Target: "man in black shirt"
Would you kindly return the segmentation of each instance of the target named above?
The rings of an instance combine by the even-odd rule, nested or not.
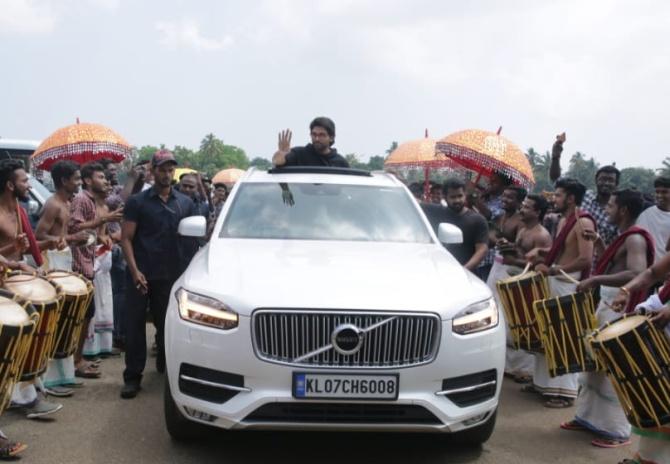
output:
[[[278,150],[273,156],[272,161],[274,166],[278,167],[285,166],[328,166],[349,168],[349,165],[345,158],[338,154],[336,149],[332,148],[335,136],[335,124],[331,119],[324,117],[318,117],[310,123],[310,135],[313,142],[303,147],[297,147],[291,148],[291,144],[292,132],[288,129],[279,133],[278,140]]]
[[[488,248],[488,226],[484,217],[465,206],[465,185],[461,180],[456,178],[446,180],[443,186],[444,195],[448,206],[445,207],[439,204],[421,204],[423,210],[436,233],[440,223],[449,223],[461,228],[463,235],[463,243],[446,245],[447,250],[468,270],[474,271],[486,255]]]
[[[172,188],[171,183],[177,162],[170,151],[162,149],[155,153],[151,161],[151,167],[155,182],[151,188],[131,196],[125,205],[121,244],[127,263],[127,286],[125,315],[126,343],[124,386],[121,391],[121,398],[134,398],[139,391],[146,360],[146,307],[150,309],[156,329],[156,340],[158,348],[156,363],[157,370],[162,373],[165,368],[165,356],[163,340],[163,328],[172,285],[188,265],[197,248],[192,238],[178,236],[178,226],[181,219],[198,214],[195,203],[188,197]]]

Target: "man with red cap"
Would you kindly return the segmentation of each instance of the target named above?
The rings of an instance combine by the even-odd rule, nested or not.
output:
[[[178,236],[178,226],[181,219],[198,214],[196,206],[190,198],[172,188],[172,181],[177,162],[171,151],[163,149],[156,152],[151,159],[151,169],[154,179],[154,186],[130,197],[125,205],[121,244],[127,263],[127,287],[125,316],[126,326],[126,345],[124,379],[124,386],[121,391],[121,398],[133,398],[138,394],[146,361],[146,309],[148,304],[156,329],[157,352],[156,369],[161,374],[165,369],[165,359],[163,331],[166,311],[173,283],[184,270],[197,249],[192,238]]]

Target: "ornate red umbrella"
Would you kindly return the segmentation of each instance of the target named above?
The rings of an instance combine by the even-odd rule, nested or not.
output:
[[[130,156],[132,148],[125,139],[112,130],[100,124],[82,123],[77,118],[77,123],[57,130],[43,141],[32,156],[32,164],[36,169],[49,170],[54,163],[60,160],[70,160],[82,164],[103,159],[109,159],[115,162],[120,162]]]
[[[473,129],[456,132],[436,142],[436,149],[440,154],[439,156],[449,158],[482,176],[489,177],[492,173],[497,172],[506,175],[515,183],[523,186],[530,190],[535,183],[531,166],[524,152],[513,143],[500,135],[501,127],[497,133]]]

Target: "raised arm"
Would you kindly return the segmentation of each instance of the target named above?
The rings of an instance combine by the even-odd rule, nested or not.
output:
[[[291,145],[292,133],[288,128],[278,134],[278,149],[275,153],[272,158],[272,162],[274,166],[282,166],[286,164],[286,157],[291,149]]]
[[[561,175],[560,157],[563,150],[563,144],[566,140],[566,133],[564,132],[558,135],[552,149],[551,162],[549,176],[552,182],[556,181]]]

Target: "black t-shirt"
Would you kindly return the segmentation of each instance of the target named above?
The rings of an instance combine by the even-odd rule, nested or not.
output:
[[[475,252],[475,245],[479,243],[488,243],[488,226],[483,216],[471,210],[467,210],[464,214],[459,214],[448,208],[440,205],[422,203],[421,206],[436,234],[440,223],[450,223],[460,228],[463,234],[463,244],[457,244],[445,245],[445,247],[462,265],[468,262]]]
[[[337,153],[336,149],[331,148],[329,153],[325,155],[318,154],[311,143],[303,147],[294,147],[286,156],[286,161],[285,166],[328,166],[350,168],[349,164],[346,159]]]

